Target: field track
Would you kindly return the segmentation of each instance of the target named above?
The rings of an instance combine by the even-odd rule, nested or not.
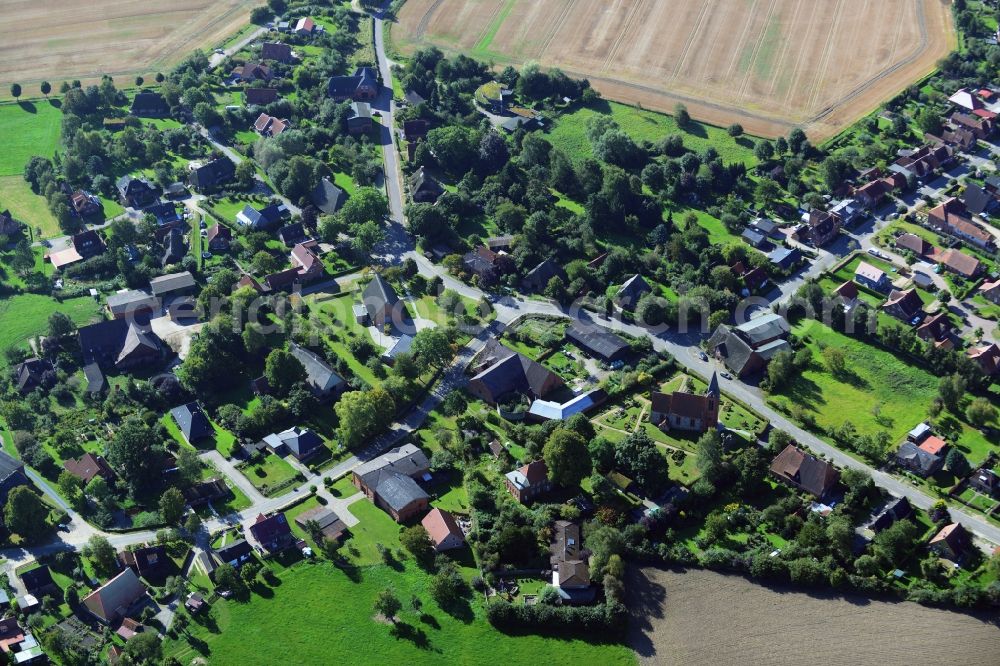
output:
[[[406,0],[392,33],[395,44],[405,54],[425,45],[434,45],[449,53],[464,52],[504,65],[536,61],[588,79],[606,97],[660,111],[671,111],[677,103],[684,103],[695,117],[720,126],[740,121],[750,133],[776,137],[796,126],[804,127],[815,141],[827,138],[928,72],[955,46],[950,7],[945,0],[601,0]]]
[[[995,664],[1000,646],[1000,629],[995,618],[980,617],[920,606],[914,603],[874,600],[854,595],[845,597],[831,591],[797,591],[791,588],[762,586],[741,577],[695,569],[679,572],[651,569],[631,570],[626,584],[632,616],[628,642],[637,652],[641,665],[696,665],[739,664],[855,666],[872,664],[920,666],[940,666],[944,664]]]
[[[38,94],[37,83],[47,79],[57,87],[60,81],[76,79],[94,81],[106,73],[115,76],[145,75],[167,70],[196,48],[214,46],[248,22],[251,7],[259,3],[254,0],[173,0],[167,4],[143,0],[3,0],[0,4],[0,88],[5,96],[10,82],[22,83],[26,95]]]

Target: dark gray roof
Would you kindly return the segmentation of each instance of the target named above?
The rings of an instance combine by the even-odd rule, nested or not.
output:
[[[965,204],[968,211],[974,214],[981,214],[990,208],[993,202],[993,197],[984,190],[977,183],[969,183],[965,191],[962,196],[962,200]]]
[[[738,326],[735,329],[752,345],[756,346],[769,340],[785,336],[789,333],[790,328],[787,322],[782,316],[775,313],[767,313]]]
[[[744,240],[755,247],[764,243],[765,239],[765,235],[759,231],[749,228],[743,230],[741,236]]]
[[[23,474],[24,464],[20,461],[14,458],[5,452],[0,451],[0,483],[4,482],[11,477],[19,473]]]
[[[154,91],[142,91],[137,93],[132,103],[130,110],[132,114],[137,116],[146,115],[165,115],[169,113],[169,106],[161,94]]]
[[[423,499],[429,499],[427,493],[409,476],[387,470],[378,472],[378,480],[374,487],[375,491],[384,502],[395,511],[401,511],[413,502]]]
[[[194,402],[171,409],[171,414],[178,427],[190,443],[209,437],[213,434],[212,426],[199,405]]]
[[[155,350],[159,350],[159,338],[146,326],[123,318],[106,321],[80,328],[77,333],[85,364],[96,362],[104,365],[116,364],[128,353],[143,345]]]
[[[298,243],[307,239],[307,235],[304,227],[301,222],[289,224],[284,226],[278,232],[279,237],[285,245],[291,247]]]
[[[193,169],[190,176],[192,185],[197,188],[207,188],[214,187],[233,178],[235,174],[235,167],[232,161],[225,157],[220,157]]]
[[[55,585],[55,584],[48,566],[41,566],[20,574],[20,578],[28,592],[33,594],[37,590],[41,590]]]
[[[620,300],[626,301],[634,305],[638,300],[640,296],[651,291],[651,288],[647,281],[639,274],[635,274],[625,282],[617,292],[616,297]]]
[[[559,277],[565,280],[566,276],[564,271],[556,262],[551,259],[545,259],[525,275],[523,282],[527,287],[537,290],[543,290],[552,278]]]
[[[717,350],[724,360],[727,367],[739,376],[743,373],[754,354],[754,350],[740,337],[725,325],[720,325],[709,340],[708,345],[710,349]]]
[[[24,393],[44,384],[50,384],[55,382],[55,369],[52,363],[47,359],[29,358],[15,367],[13,375],[14,381],[19,392]]]
[[[917,445],[909,441],[905,441],[900,447],[896,454],[897,459],[911,463],[916,463],[916,465],[924,474],[933,472],[940,463],[940,456],[930,453],[922,449]]]
[[[324,446],[321,439],[313,430],[292,428],[279,433],[273,433],[265,437],[264,441],[274,448],[285,447],[298,458],[304,458],[313,454]]]
[[[152,215],[160,226],[181,220],[183,218],[173,203],[165,202],[159,202],[155,204],[147,207],[143,211],[144,214]]]
[[[375,273],[374,277],[364,289],[362,295],[362,299],[370,318],[374,322],[378,313],[382,312],[386,309],[394,307],[399,301],[398,297],[392,286],[382,278],[381,274]]]
[[[106,381],[104,375],[99,366],[96,362],[92,362],[85,365],[83,369],[87,382],[87,392],[93,394],[102,392],[106,387]]]
[[[157,299],[148,292],[140,290],[127,290],[112,294],[107,297],[107,305],[113,314],[117,314],[147,308],[155,309],[158,305]]]
[[[215,550],[221,562],[230,562],[235,561],[252,553],[252,547],[245,539],[241,539]]]
[[[177,273],[169,274],[157,277],[150,280],[150,284],[151,290],[155,296],[161,296],[171,292],[194,287],[196,283],[192,274],[188,271],[183,271]]]
[[[629,351],[629,345],[624,339],[608,330],[595,324],[583,325],[575,321],[566,331],[566,337],[582,348],[606,359],[616,360]]]
[[[346,382],[322,359],[315,353],[296,344],[292,343],[288,349],[302,364],[306,371],[307,377],[306,381],[312,391],[318,395],[325,395],[337,389]]]
[[[161,260],[161,264],[165,267],[182,261],[187,251],[185,246],[183,233],[180,229],[174,228],[169,233],[165,242],[165,249],[164,254]]]
[[[313,191],[311,197],[314,204],[323,212],[329,214],[336,212],[340,205],[344,194],[342,190],[336,186],[328,179],[324,178]]]
[[[491,339],[484,350],[484,355],[494,357],[496,361],[469,381],[477,382],[486,388],[493,399],[497,400],[512,392],[530,393],[536,397],[543,397],[551,391],[564,383],[560,377],[541,364],[521,354],[516,353],[502,345],[496,339]]]
[[[259,210],[255,209],[252,205],[248,204],[241,210],[241,215],[246,218],[254,229],[272,229],[277,226],[285,215],[287,211],[283,205],[275,204],[270,204]]]

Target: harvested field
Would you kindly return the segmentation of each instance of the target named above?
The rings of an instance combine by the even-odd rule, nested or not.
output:
[[[739,120],[750,133],[766,136],[785,135],[792,126],[803,126],[815,141],[830,136],[935,67],[935,62],[954,47],[955,37],[948,3],[938,0],[650,0],[406,0],[392,35],[403,53],[429,43],[448,51],[462,51],[500,64],[536,61],[588,79],[607,97],[661,111],[670,111],[681,101],[697,119],[722,126]]]
[[[195,48],[214,46],[248,22],[251,7],[258,3],[253,0],[178,0],[165,4],[143,0],[4,0],[0,5],[0,86],[6,97],[8,84],[15,81],[21,83],[27,96],[38,95],[37,82],[49,79],[57,90],[59,81],[75,79],[94,80],[106,73],[113,76],[144,75],[166,70],[181,60]]]
[[[994,623],[973,616],[920,606],[909,602],[890,602],[816,591],[808,593],[757,585],[743,578],[694,569],[682,573],[649,568],[630,571],[627,587],[632,618],[629,641],[644,664],[742,664],[797,665],[807,663],[830,665],[889,664],[923,665],[995,663],[1000,647],[1000,628]]]

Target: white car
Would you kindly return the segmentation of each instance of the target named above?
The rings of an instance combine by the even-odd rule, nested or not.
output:
[[[869,248],[867,251],[870,255],[881,258],[883,256],[882,254],[878,249],[874,248]]]

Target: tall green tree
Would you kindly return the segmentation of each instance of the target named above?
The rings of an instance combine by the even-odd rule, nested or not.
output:
[[[177,488],[171,487],[166,490],[161,497],[159,503],[160,514],[164,522],[169,525],[177,525],[183,516],[185,508],[185,501],[183,496]]]
[[[353,391],[345,393],[334,407],[339,420],[338,436],[346,446],[355,446],[376,434],[390,424],[395,411],[394,401],[389,393],[383,388],[378,387],[363,391]]]
[[[4,510],[4,522],[8,530],[30,540],[44,532],[48,509],[36,493],[27,486],[18,486],[10,491]]]
[[[583,437],[574,431],[563,428],[559,428],[551,434],[543,448],[543,458],[548,468],[550,480],[566,488],[576,488],[584,478],[590,475],[592,468],[592,464],[587,444]]]
[[[444,330],[436,327],[421,330],[415,335],[411,348],[411,352],[422,368],[443,368],[451,359],[453,354],[450,342]]]
[[[270,386],[278,396],[287,396],[291,389],[305,381],[307,374],[303,365],[290,351],[283,349],[274,349],[266,356],[264,375]]]

